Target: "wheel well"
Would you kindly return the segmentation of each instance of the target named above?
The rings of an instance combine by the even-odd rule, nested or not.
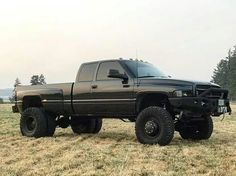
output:
[[[23,110],[24,110],[30,107],[41,107],[43,106],[41,100],[42,99],[38,96],[27,96],[23,98]]]
[[[138,95],[137,107],[137,111],[138,113],[142,111],[144,109],[151,106],[154,106],[165,107],[168,111],[170,107],[169,99],[168,101],[168,96],[164,94],[158,93],[151,93],[149,94],[143,94],[139,96]]]

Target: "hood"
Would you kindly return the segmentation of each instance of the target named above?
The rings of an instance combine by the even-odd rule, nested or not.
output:
[[[141,85],[142,84],[153,84],[162,85],[179,86],[188,86],[203,85],[215,87],[220,87],[219,85],[209,82],[205,82],[189,80],[184,80],[168,78],[156,78],[152,77],[150,78],[140,78],[139,80]]]

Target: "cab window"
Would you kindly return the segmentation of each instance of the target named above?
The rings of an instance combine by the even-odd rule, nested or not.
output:
[[[108,80],[113,79],[115,78],[110,78],[108,77],[108,73],[110,69],[118,70],[120,72],[118,73],[124,74],[124,70],[118,62],[104,62],[100,64],[97,75],[96,80]]]
[[[92,81],[93,79],[94,73],[96,69],[97,63],[92,63],[94,64],[87,64],[83,65],[79,75],[79,81]]]

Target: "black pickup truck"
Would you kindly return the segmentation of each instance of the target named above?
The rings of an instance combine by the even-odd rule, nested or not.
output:
[[[64,128],[71,126],[74,133],[98,133],[102,126],[102,118],[118,118],[125,121],[135,122],[135,131],[138,141],[144,144],[153,144],[166,145],[170,143],[174,135],[174,131],[178,131],[180,135],[183,139],[192,139],[196,140],[207,139],[211,136],[213,129],[213,124],[211,116],[218,116],[231,111],[228,96],[228,91],[220,88],[217,84],[210,83],[189,81],[172,79],[166,76],[158,69],[151,64],[146,62],[134,60],[108,60],[86,63],[82,64],[78,72],[75,83],[54,84],[31,86],[20,86],[16,88],[16,103],[12,111],[21,113],[20,127],[22,135],[30,137],[36,137],[53,136],[56,126]]]

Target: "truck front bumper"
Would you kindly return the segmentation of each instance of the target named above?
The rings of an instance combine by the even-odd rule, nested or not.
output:
[[[228,91],[223,89],[208,89],[208,90],[204,92],[200,95],[196,97],[189,97],[171,98],[169,99],[171,106],[175,107],[173,108],[182,111],[189,111],[195,113],[208,113],[214,116],[221,116],[219,115],[229,112],[227,113],[231,114],[231,111],[229,99],[227,99],[228,93]],[[211,98],[207,97],[207,94],[210,93],[214,92],[215,91],[222,93],[222,97],[220,98]]]

